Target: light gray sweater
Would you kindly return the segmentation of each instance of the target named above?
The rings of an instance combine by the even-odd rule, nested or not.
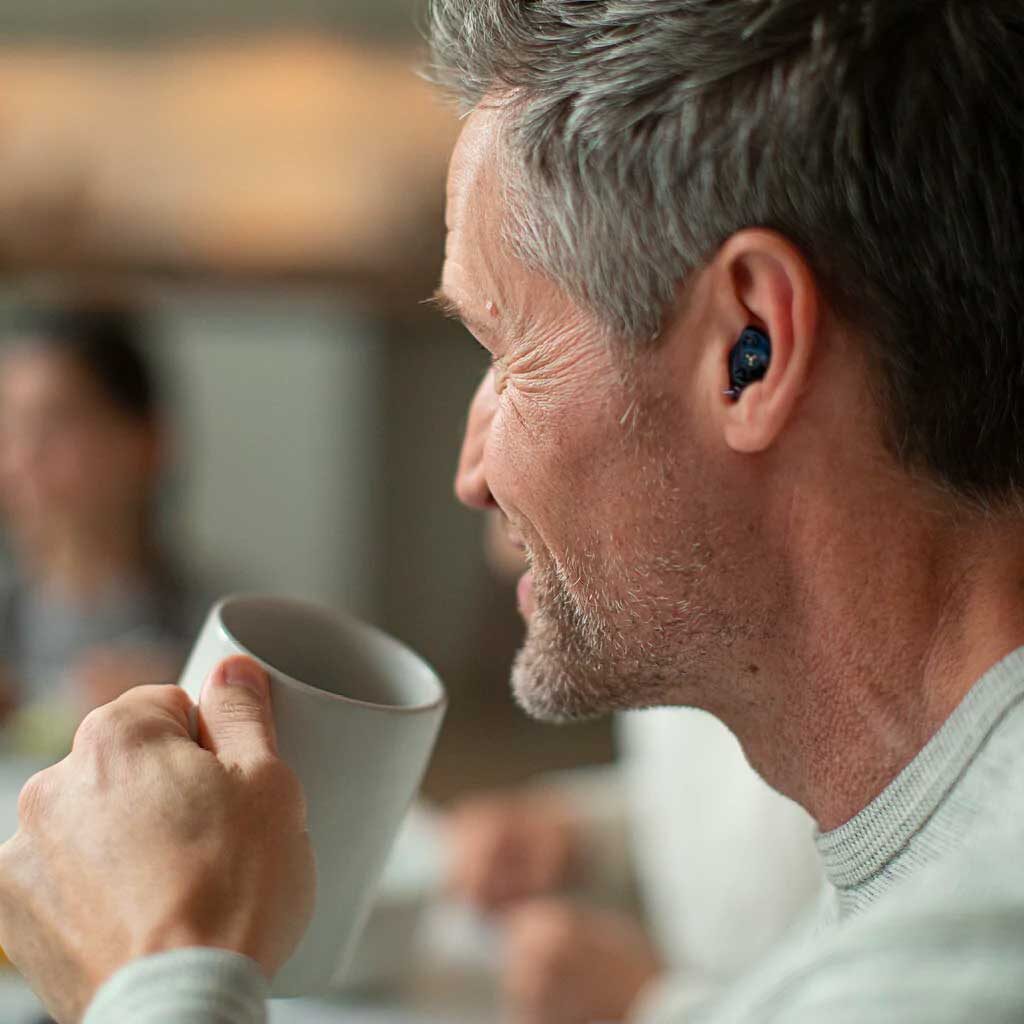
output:
[[[842,827],[818,836],[819,851],[829,884],[823,923],[812,936],[795,939],[713,1004],[695,1004],[692,992],[663,993],[650,1024],[887,1024],[1003,1024],[1024,1022],[1024,647],[986,673],[926,747],[874,801]],[[252,961],[223,951],[194,949],[163,954],[127,965],[101,988],[83,1024],[256,1024],[265,1020],[266,983]]]

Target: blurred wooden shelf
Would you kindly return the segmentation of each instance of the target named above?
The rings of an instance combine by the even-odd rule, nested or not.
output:
[[[373,288],[421,290],[438,272],[442,250],[445,170],[458,120],[431,87],[416,75],[417,54],[411,51],[374,50],[316,37],[271,36],[161,46],[132,51],[64,46],[0,48],[0,269],[180,274],[235,278],[335,279]]]

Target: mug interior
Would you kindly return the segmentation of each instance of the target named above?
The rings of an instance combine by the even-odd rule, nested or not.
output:
[[[443,690],[433,670],[425,662],[398,641],[376,629],[333,610],[297,600],[256,597],[239,597],[226,599],[219,608],[222,625],[239,646],[276,671],[310,687],[367,704],[396,708],[422,708],[436,705],[443,697]]]

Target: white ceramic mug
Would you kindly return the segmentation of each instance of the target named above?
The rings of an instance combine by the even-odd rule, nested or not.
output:
[[[268,672],[280,755],[298,775],[304,790],[318,875],[313,919],[300,945],[275,978],[271,990],[276,997],[324,993],[343,972],[361,932],[377,882],[407,808],[418,789],[444,715],[447,697],[434,671],[407,647],[376,629],[333,610],[290,598],[246,595],[224,598],[212,608],[179,682],[196,702],[204,681],[221,660],[240,653],[255,658]]]

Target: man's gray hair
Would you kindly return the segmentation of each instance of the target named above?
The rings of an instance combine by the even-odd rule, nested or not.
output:
[[[778,230],[801,248],[838,313],[862,332],[869,346],[887,441],[903,463],[984,504],[1018,497],[1024,485],[1024,4],[1020,0],[431,0],[431,34],[435,76],[471,107],[490,94],[504,94],[508,106],[505,145],[513,167],[510,236],[520,255],[596,311],[613,331],[637,344],[656,337],[688,274],[708,261],[731,234],[753,225]]]

